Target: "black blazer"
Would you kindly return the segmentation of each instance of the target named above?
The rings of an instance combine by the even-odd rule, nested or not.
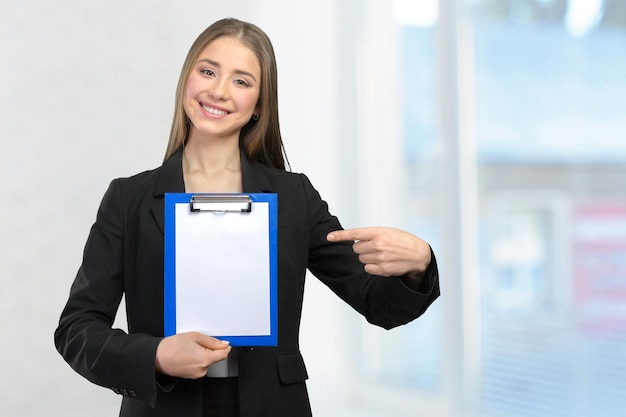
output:
[[[91,381],[123,395],[120,416],[202,416],[201,380],[188,380],[155,374],[156,348],[163,336],[163,268],[164,192],[185,192],[180,151],[157,169],[112,182],[103,198],[85,247],[83,261],[71,289],[69,298],[55,333],[55,345],[66,361],[79,373]],[[241,154],[243,192],[270,192],[278,194],[279,219],[278,246],[278,278],[279,342],[276,348],[261,347],[242,349],[239,356],[239,390],[241,417],[280,417],[307,416],[311,414],[305,383],[307,375],[298,340],[306,268],[371,323],[387,329],[404,324],[420,316],[439,295],[438,274],[434,255],[427,271],[427,281],[422,292],[411,291],[397,277],[385,278],[367,274],[348,243],[330,243],[325,239],[328,232],[341,228],[337,219],[329,214],[327,206],[305,176],[274,169],[251,163]],[[125,297],[129,333],[111,327],[123,294]]]

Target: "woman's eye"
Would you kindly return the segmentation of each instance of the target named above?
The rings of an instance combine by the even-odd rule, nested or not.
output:
[[[248,86],[249,84],[244,80],[240,79],[236,79],[235,81],[234,79],[234,83],[241,86]]]
[[[211,76],[215,76],[215,72],[213,70],[209,69],[202,69],[199,71],[205,75]]]

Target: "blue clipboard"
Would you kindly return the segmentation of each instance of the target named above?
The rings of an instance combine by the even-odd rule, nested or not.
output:
[[[278,211],[276,194],[211,194],[165,193],[164,336],[189,331],[197,331],[229,342],[234,346],[277,346],[278,338],[277,261],[277,239]]]

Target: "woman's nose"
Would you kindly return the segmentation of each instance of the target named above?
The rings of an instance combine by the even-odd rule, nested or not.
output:
[[[213,98],[217,100],[223,100],[228,98],[228,87],[226,81],[220,80],[216,80],[212,85],[209,90],[209,95]]]

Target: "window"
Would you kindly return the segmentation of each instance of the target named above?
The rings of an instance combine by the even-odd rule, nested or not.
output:
[[[381,37],[394,52],[382,51],[386,70],[401,82],[385,84],[386,92],[372,93],[381,81],[362,74],[357,89],[370,90],[366,102],[386,95],[398,98],[400,117],[383,118],[365,110],[359,113],[359,127],[367,135],[382,122],[397,125],[388,136],[362,142],[360,163],[361,196],[377,182],[376,196],[399,202],[402,210],[395,212],[400,226],[428,239],[437,252],[442,276],[443,296],[423,319],[385,335],[366,326],[360,330],[364,348],[359,368],[364,380],[375,388],[406,392],[407,415],[416,415],[415,396],[431,400],[430,415],[517,416],[624,416],[626,384],[626,193],[626,119],[623,114],[626,94],[626,5],[620,0],[418,0],[393,2],[393,6],[369,1],[362,22],[359,50],[380,52]],[[390,142],[396,154],[378,159],[376,173],[389,163],[390,174],[373,180],[366,168]],[[391,211],[364,212],[360,223],[366,224]],[[375,401],[365,394],[364,402]]]
[[[523,1],[476,1],[472,9],[474,41],[480,207],[481,211],[482,270],[480,379],[481,392],[478,410],[482,415],[505,416],[621,416],[626,402],[618,392],[626,392],[626,380],[623,376],[626,339],[623,308],[626,282],[624,237],[624,209],[626,202],[623,185],[626,178],[626,123],[622,115],[626,76],[626,9],[621,1],[531,0]]]

